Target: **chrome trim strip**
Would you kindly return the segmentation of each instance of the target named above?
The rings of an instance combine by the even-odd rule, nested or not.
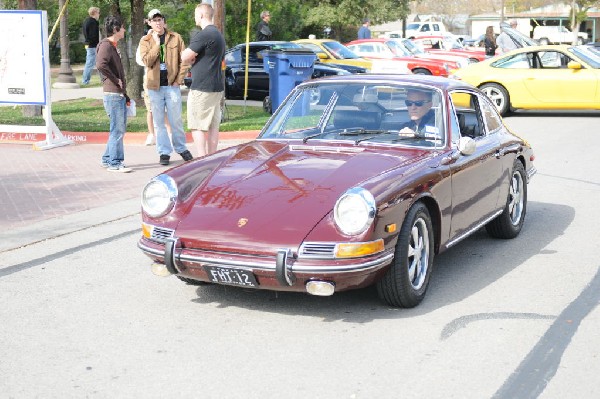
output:
[[[486,224],[492,220],[503,212],[503,208],[494,214],[471,229],[459,236],[450,241],[446,244],[446,248],[448,248],[465,238]]]
[[[363,271],[387,265],[393,260],[394,254],[394,247],[383,252],[379,258],[364,262],[347,265],[327,265],[323,266],[311,265],[302,265],[297,261],[291,264],[291,270],[296,273],[341,273]],[[246,261],[219,259],[203,256],[184,255],[180,252],[175,254],[179,262],[203,263],[224,267],[237,267],[249,269],[254,269],[275,272],[276,267],[274,258],[262,262],[258,261]],[[138,242],[138,248],[147,253],[159,256],[164,257],[164,252],[150,248]]]

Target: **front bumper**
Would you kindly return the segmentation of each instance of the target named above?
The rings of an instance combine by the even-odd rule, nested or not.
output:
[[[156,263],[164,264],[170,273],[198,281],[213,282],[205,267],[216,266],[227,269],[241,269],[254,275],[258,284],[253,288],[283,291],[292,291],[305,292],[307,281],[327,281],[334,284],[336,292],[368,286],[381,278],[394,258],[393,247],[377,254],[360,258],[344,259],[323,259],[298,257],[291,249],[283,249],[269,256],[248,255],[183,248],[179,247],[177,238],[169,239],[163,244],[142,237],[137,246]]]

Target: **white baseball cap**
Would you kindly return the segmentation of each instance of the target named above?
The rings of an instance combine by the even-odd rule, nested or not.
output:
[[[153,19],[156,15],[160,15],[162,18],[163,16],[159,9],[152,9],[148,14],[148,19]]]

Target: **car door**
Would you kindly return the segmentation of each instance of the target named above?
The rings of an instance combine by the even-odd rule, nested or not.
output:
[[[499,128],[498,124],[488,127],[486,120],[486,115],[497,113],[490,102],[482,98],[477,92],[455,91],[451,95],[459,122],[461,136],[469,136],[475,141],[476,149],[472,155],[461,155],[450,167],[452,178],[452,204],[450,236],[455,238],[460,237],[479,227],[493,216],[498,208],[498,200],[501,186],[506,179],[503,162],[499,145]]]
[[[597,74],[591,69],[586,68],[578,69],[568,69],[568,63],[575,60],[563,51],[534,51],[527,54],[532,59],[532,68],[527,73],[524,80],[524,84],[531,96],[542,103],[557,104],[563,103],[567,105],[573,103],[593,103],[595,99],[598,83]]]

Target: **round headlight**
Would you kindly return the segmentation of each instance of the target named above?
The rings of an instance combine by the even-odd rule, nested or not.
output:
[[[345,192],[337,201],[334,208],[334,219],[337,226],[344,234],[351,235],[359,234],[365,231],[371,224],[374,218],[376,209],[374,198],[370,192],[360,187],[356,187]]]
[[[144,188],[142,194],[142,208],[150,217],[158,217],[162,216],[171,210],[178,196],[177,187],[173,179],[166,175],[159,175],[150,181]]]

